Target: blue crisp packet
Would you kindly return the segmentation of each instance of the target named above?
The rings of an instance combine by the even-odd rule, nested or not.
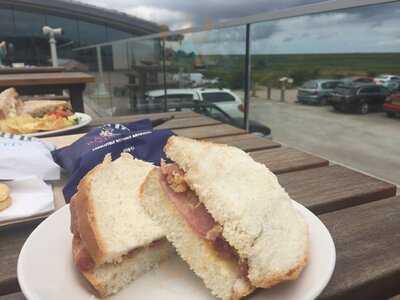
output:
[[[141,120],[124,125],[118,124],[107,124],[100,127],[97,127],[91,130],[86,134],[70,145],[56,150],[52,151],[52,155],[55,162],[70,173],[74,172],[81,165],[82,157],[88,152],[95,148],[122,137],[129,135],[133,132],[146,131],[150,131],[153,129],[151,121],[148,119]]]
[[[92,130],[87,134],[69,146],[53,151],[53,156],[56,162],[72,173],[68,181],[63,190],[64,196],[67,203],[76,192],[80,180],[92,169],[101,162],[107,154],[111,154],[113,160],[119,157],[122,152],[126,152],[131,154],[136,158],[150,162],[159,165],[161,158],[165,159],[165,155],[163,149],[169,137],[173,135],[172,130],[152,130],[150,120],[144,120],[131,123],[125,126],[120,124],[108,124]]]

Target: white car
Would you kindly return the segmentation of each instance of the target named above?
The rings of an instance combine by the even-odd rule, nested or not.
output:
[[[400,81],[400,76],[396,75],[394,75],[382,74],[375,78],[374,77],[374,82],[379,85],[387,86],[393,81]]]
[[[196,89],[167,89],[167,99],[168,103],[176,103],[188,101],[203,101],[207,102],[212,103],[233,117],[239,117],[243,116],[243,105],[241,99],[234,93],[228,89],[221,89],[201,88]],[[146,101],[150,102],[161,102],[164,98],[164,90],[154,90],[146,93]]]

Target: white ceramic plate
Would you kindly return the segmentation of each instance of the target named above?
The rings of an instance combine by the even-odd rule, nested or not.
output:
[[[78,124],[68,127],[56,130],[49,131],[45,131],[28,134],[23,134],[26,136],[38,137],[42,137],[55,134],[58,133],[62,133],[71,131],[85,126],[89,124],[92,120],[91,116],[87,114],[83,113],[75,112],[74,116],[78,117],[79,121]]]
[[[95,299],[89,285],[76,270],[73,264],[71,250],[71,244],[72,236],[69,230],[70,219],[69,206],[64,206],[45,220],[36,228],[25,242],[18,259],[18,280],[23,293],[30,300]],[[282,284],[267,290],[259,290],[246,299],[257,300],[266,299],[270,300],[287,299],[306,300],[316,298],[322,291],[329,281],[334,269],[336,256],[334,243],[328,231],[321,221],[307,209],[298,203],[294,203],[296,207],[304,216],[309,226],[310,248],[309,262],[298,280]],[[120,292],[111,298],[115,300],[129,300],[133,299],[150,300],[158,299],[169,300],[194,300],[215,299],[204,286],[201,280],[192,273],[186,264],[177,257],[162,264],[157,268],[144,275]]]

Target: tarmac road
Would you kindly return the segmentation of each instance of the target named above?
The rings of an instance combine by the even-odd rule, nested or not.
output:
[[[400,185],[400,118],[394,119],[387,118],[384,113],[372,113],[367,115],[345,114],[336,112],[329,106],[324,107],[303,105],[291,103],[281,103],[276,101],[256,100],[251,104],[250,113],[250,118],[258,121],[270,127],[272,131],[272,136],[274,140],[288,146],[294,147],[326,158],[330,160],[370,174]]]

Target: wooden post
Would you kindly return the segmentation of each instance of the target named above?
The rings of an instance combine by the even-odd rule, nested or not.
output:
[[[252,88],[251,86],[252,90],[252,96],[255,97],[257,96],[257,90],[256,92],[257,85],[254,81],[252,84]]]
[[[286,86],[285,82],[282,82],[281,89],[281,95],[280,99],[281,97],[280,101],[282,102],[285,102],[285,96]]]
[[[271,87],[269,86],[267,86],[267,100],[271,100]]]

